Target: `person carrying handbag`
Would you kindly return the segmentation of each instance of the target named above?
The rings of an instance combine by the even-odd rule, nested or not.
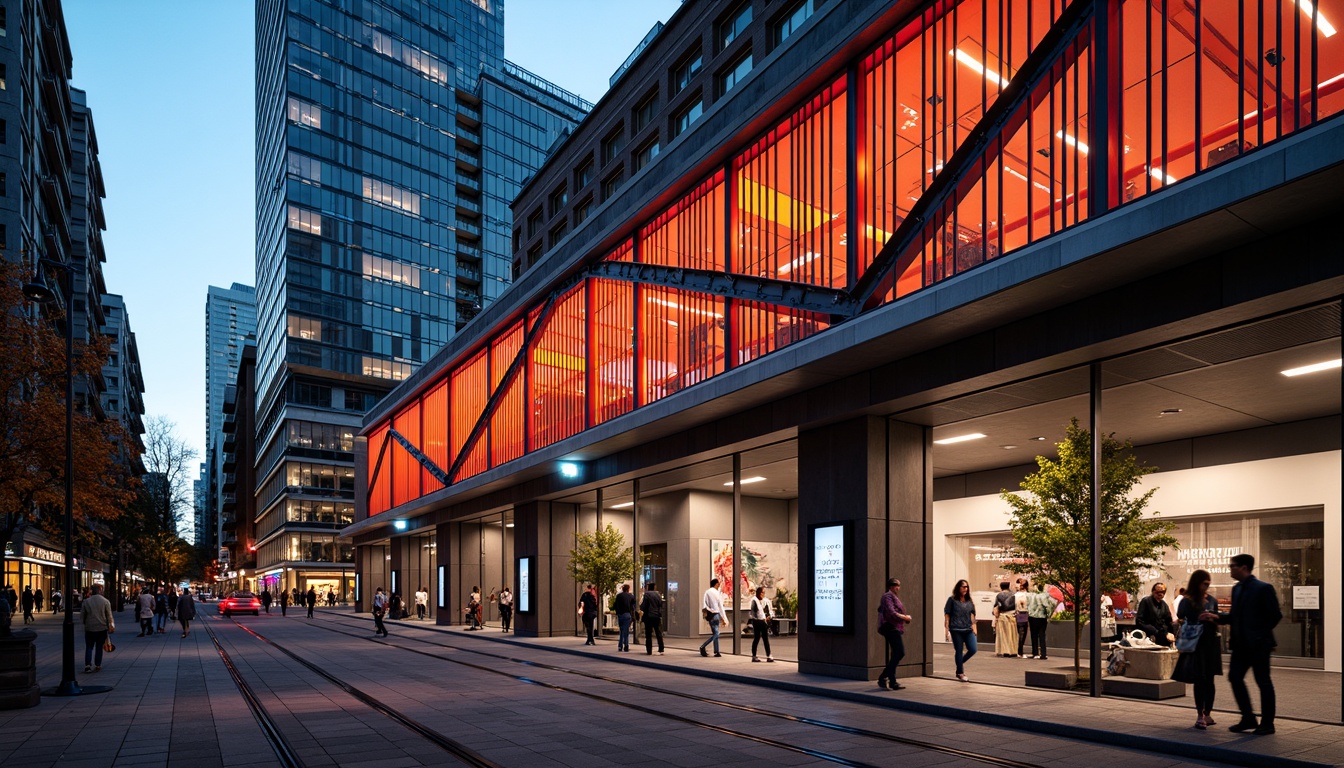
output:
[[[1186,592],[1186,599],[1181,601],[1177,616],[1183,623],[1176,640],[1176,647],[1180,654],[1171,678],[1192,685],[1197,713],[1197,719],[1193,727],[1202,731],[1215,724],[1211,716],[1215,693],[1214,676],[1222,675],[1221,640],[1217,626],[1217,600],[1208,593],[1211,582],[1211,574],[1203,569],[1192,572]]]
[[[115,625],[110,602],[102,594],[102,584],[93,584],[92,594],[82,602],[81,619],[84,626],[86,646],[85,657],[85,672],[99,672],[105,647],[111,633],[115,633]]]

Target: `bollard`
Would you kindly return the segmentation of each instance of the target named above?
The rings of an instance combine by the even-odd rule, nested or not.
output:
[[[40,703],[40,688],[37,683],[36,664],[35,631],[21,630],[0,637],[0,710],[34,707]]]

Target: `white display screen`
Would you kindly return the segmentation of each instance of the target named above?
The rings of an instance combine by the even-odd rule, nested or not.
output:
[[[845,628],[845,565],[846,561],[845,542],[845,529],[843,525],[817,526],[813,533],[813,622],[816,627]]]
[[[520,613],[531,613],[530,565],[531,558],[519,558],[518,585],[518,609]]]
[[[446,566],[440,565],[438,568],[437,580],[438,578],[438,588],[437,607],[441,609],[445,608],[447,604],[446,599]]]

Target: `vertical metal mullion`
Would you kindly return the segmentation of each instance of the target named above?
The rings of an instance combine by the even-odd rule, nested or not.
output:
[[[1035,198],[1034,170],[1036,162],[1034,123],[1035,107],[1032,98],[1025,101],[1027,134],[1026,173],[1028,177],[1026,188],[1027,197],[1026,220],[1026,243],[1034,242]],[[1026,48],[1029,56],[1033,13],[1032,6],[1029,2],[1026,7],[1025,29]]]
[[[1151,171],[1154,154],[1154,143],[1153,139],[1154,125],[1153,84],[1153,30],[1152,23],[1153,9],[1146,4],[1144,8],[1145,32],[1145,78],[1145,110],[1144,183],[1145,193],[1152,192],[1154,177]]]
[[[1275,99],[1278,116],[1278,135],[1283,136],[1286,131],[1285,126],[1287,107],[1283,93],[1282,72],[1283,66],[1274,66],[1274,87]],[[1282,3],[1277,3],[1275,17],[1275,40],[1282,40],[1283,31]],[[1289,130],[1296,129],[1296,115],[1291,116],[1292,126]]]
[[[631,380],[633,388],[631,410],[641,408],[644,402],[644,347],[642,339],[641,305],[644,297],[642,296],[643,286],[635,283],[631,288],[630,299],[632,303],[631,328]],[[638,263],[642,261],[641,231],[637,228],[631,244],[631,261]]]
[[[860,111],[860,90],[861,86],[857,64],[851,64],[846,71],[846,99],[845,126],[847,149],[844,157],[846,186],[845,193],[846,218],[844,239],[847,244],[845,256],[846,280],[842,288],[852,288],[857,274],[857,257],[859,246],[859,186],[861,181],[858,175],[858,156],[861,148],[859,127]],[[875,178],[877,165],[868,148],[865,144],[863,150],[869,161],[867,165],[870,174]],[[895,130],[894,126],[888,126],[888,134]],[[836,282],[833,275],[830,282],[833,288]],[[867,137],[866,125],[863,136]]]
[[[598,381],[593,358],[598,330],[596,322],[596,301],[595,297],[596,281],[588,278],[583,283],[585,306],[583,355],[585,362],[585,374],[584,421],[585,429],[589,429],[597,424],[595,411],[596,399],[595,393]]]
[[[1266,120],[1264,95],[1265,71],[1262,59],[1257,59],[1256,72],[1257,141],[1257,146],[1262,146],[1265,142],[1265,124]],[[1264,51],[1264,0],[1257,0],[1257,9],[1255,25],[1257,41],[1255,51]],[[1279,120],[1275,122],[1281,125],[1281,114]]]
[[[1089,665],[1090,673],[1090,696],[1100,698],[1102,683],[1100,643],[1101,621],[1101,537],[1102,435],[1102,373],[1100,363],[1094,362],[1090,366],[1090,426],[1091,430],[1090,523],[1091,528],[1090,601]]]
[[[723,170],[724,176],[722,185],[723,199],[721,212],[723,221],[722,244],[725,252],[722,261],[724,273],[731,274],[737,267],[737,261],[734,257],[733,241],[734,233],[738,233],[745,246],[746,239],[739,226],[737,206],[733,204],[737,196],[737,181],[733,172],[734,160],[730,157],[724,160]],[[737,320],[735,316],[736,304],[734,300],[726,298],[724,302],[724,371],[732,369],[738,362],[739,339],[736,332]]]
[[[1319,50],[1319,36],[1316,31],[1320,12],[1320,2],[1313,4],[1312,26],[1310,31],[1311,49],[1311,54],[1309,78],[1310,94],[1310,104],[1309,119],[1313,125],[1318,119]]]
[[[1203,155],[1204,149],[1203,116],[1203,50],[1202,42],[1203,36],[1203,24],[1202,5],[1197,3],[1194,7],[1195,25],[1194,102],[1194,122],[1195,172],[1199,171],[1206,167],[1207,162]]]
[[[1160,114],[1164,116],[1168,114],[1169,100],[1169,77],[1168,0],[1162,0],[1161,31],[1162,64],[1161,79],[1161,107]],[[1168,160],[1169,134],[1168,128],[1170,120],[1160,119],[1161,139],[1160,143],[1162,184],[1166,185],[1166,178],[1170,176]]]

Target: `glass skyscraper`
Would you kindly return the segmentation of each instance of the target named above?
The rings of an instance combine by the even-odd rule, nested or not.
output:
[[[353,584],[350,546],[336,544],[335,533],[354,518],[353,442],[363,413],[397,382],[405,378],[504,289],[508,281],[511,221],[508,203],[551,148],[592,105],[503,60],[504,3],[491,0],[259,0],[257,14],[257,456],[257,570],[247,582],[259,589],[330,589],[347,598]]]
[[[255,336],[257,326],[256,291],[255,287],[234,282],[228,289],[209,285],[205,312],[206,354],[206,461],[201,464],[200,491],[196,498],[195,543],[200,547],[208,547],[212,553],[222,545],[223,501],[221,488],[225,480],[222,467],[224,406],[226,390],[235,381],[244,346],[249,337]]]

